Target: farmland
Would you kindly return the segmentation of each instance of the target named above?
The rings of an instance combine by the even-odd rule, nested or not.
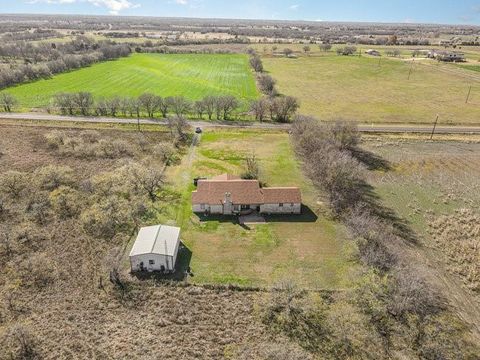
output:
[[[281,93],[299,98],[301,103],[300,113],[316,116],[323,120],[332,120],[342,118],[368,123],[432,123],[435,119],[436,114],[440,114],[439,123],[446,124],[477,124],[480,113],[480,85],[477,80],[468,77],[469,71],[460,69],[461,74],[444,70],[428,60],[425,64],[408,62],[397,59],[346,56],[337,56],[331,53],[321,56],[301,56],[294,58],[264,56],[265,67],[278,82],[278,88]],[[470,85],[472,85],[472,92],[468,105],[465,101]],[[447,69],[456,68],[448,64]],[[407,79],[412,68],[410,80]]]
[[[480,291],[480,254],[479,250],[480,232],[478,228],[480,201],[478,180],[480,166],[479,159],[480,143],[471,139],[446,139],[430,142],[420,139],[393,138],[372,138],[366,142],[364,146],[388,161],[392,169],[387,172],[374,172],[370,174],[371,180],[383,202],[408,222],[418,235],[427,262],[434,273],[434,282],[440,283],[439,287],[447,287],[443,293],[452,295],[461,311],[467,311],[463,316],[467,321],[478,322],[480,315],[477,311]]]
[[[133,96],[138,96],[145,92],[149,92],[162,96],[183,96],[191,100],[199,99],[207,95],[232,95],[245,101],[258,97],[254,78],[251,72],[246,55],[232,54],[134,54],[129,57],[114,61],[96,64],[90,67],[58,75],[50,79],[33,82],[8,89],[19,100],[19,107],[25,109],[48,106],[51,99],[57,92],[70,92],[87,91],[92,93],[94,97]]]
[[[11,331],[18,331],[34,342],[35,354],[46,359],[88,358],[92,357],[142,359],[153,356],[160,351],[169,354],[168,359],[201,357],[222,358],[228,353],[232,354],[248,345],[248,351],[266,351],[272,342],[286,342],[280,338],[273,339],[267,328],[256,319],[254,308],[259,294],[252,292],[219,291],[193,287],[163,287],[149,281],[140,281],[132,277],[127,293],[118,292],[109,286],[108,273],[109,259],[131,235],[119,229],[113,238],[92,237],[82,230],[81,217],[73,209],[87,209],[92,195],[86,188],[92,183],[97,190],[104,179],[109,183],[126,163],[148,161],[156,168],[162,165],[150,155],[157,144],[169,142],[169,135],[164,128],[157,127],[155,132],[145,131],[141,134],[126,129],[58,128],[49,126],[9,125],[2,123],[0,127],[0,174],[4,175],[10,171],[33,174],[57,173],[59,182],[70,184],[54,189],[37,176],[29,184],[33,191],[22,191],[12,198],[4,192],[3,181],[0,193],[0,270],[0,359],[10,358],[17,346],[8,341]],[[77,145],[76,150],[48,146],[45,138],[50,135],[65,136],[72,141],[83,144],[83,148],[109,143],[128,147],[128,151],[120,153],[83,152]],[[164,212],[169,208],[167,191],[153,204],[143,198],[142,203],[150,210],[142,216],[141,222],[149,223],[157,221],[156,217],[169,216]],[[75,200],[75,206],[67,199],[62,210],[71,209],[61,215],[52,198],[64,191],[71,196],[82,192],[82,197]],[[126,200],[117,197],[109,184],[95,201],[101,203],[114,197],[117,216]],[[128,201],[134,201],[139,196],[131,194]],[[178,346],[178,338],[183,338],[182,346]],[[128,270],[121,275],[129,278]],[[120,182],[125,185],[125,177]]]
[[[283,133],[255,131],[209,131],[202,138],[194,158],[171,171],[170,178],[175,179],[175,190],[182,194],[180,202],[169,217],[161,220],[167,221],[175,218],[177,224],[182,226],[182,239],[193,254],[191,265],[194,276],[190,281],[202,283],[231,283],[243,285],[271,286],[280,281],[290,280],[309,288],[337,288],[343,286],[349,270],[352,266],[349,256],[350,246],[345,240],[346,236],[344,228],[324,214],[325,206],[318,203],[313,187],[304,177],[294,156],[287,134]],[[245,158],[253,152],[260,161],[262,174],[261,179],[271,186],[301,186],[303,201],[306,206],[302,215],[290,217],[267,217],[265,224],[249,225],[245,227],[240,226],[236,220],[225,218],[201,219],[191,211],[191,192],[194,188],[190,180],[196,176],[214,176],[225,172],[238,175],[242,173]],[[177,179],[189,179],[183,181]]]

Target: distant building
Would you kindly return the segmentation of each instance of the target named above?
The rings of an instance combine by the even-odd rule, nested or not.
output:
[[[372,56],[381,56],[380,52],[378,50],[372,49],[367,49],[365,53]]]
[[[253,210],[260,213],[273,214],[299,214],[301,211],[301,193],[299,188],[295,187],[273,187],[261,188],[258,180],[246,180],[228,174],[224,174],[208,180],[203,179],[199,179],[197,183],[197,190],[192,192],[192,207],[194,212],[199,213],[231,215],[236,215]]]
[[[130,257],[131,269],[133,272],[138,271],[151,271],[174,272],[176,260],[180,242],[180,228],[176,227],[161,225],[154,225],[156,226],[141,227],[129,256]]]
[[[466,61],[464,53],[457,52],[451,51],[435,50],[433,50],[429,52],[428,57],[431,58],[436,59],[440,61],[447,62],[464,62]]]

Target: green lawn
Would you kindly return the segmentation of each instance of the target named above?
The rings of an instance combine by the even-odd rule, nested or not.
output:
[[[473,71],[480,72],[480,65],[456,65],[459,66],[460,68],[467,69]]]
[[[301,56],[297,58],[271,57],[264,56],[264,66],[278,82],[278,88],[281,93],[298,97],[301,102],[300,112],[326,120],[342,118],[356,120],[367,123],[432,123],[435,119],[436,113],[440,115],[439,123],[450,124],[480,124],[480,83],[458,74],[442,71],[433,62],[431,66],[419,64],[424,60],[416,62],[412,69],[411,79],[408,79],[411,63],[396,59],[351,56],[347,57],[330,54],[325,56]],[[464,103],[470,85],[473,85],[469,104]]]
[[[347,241],[344,227],[324,215],[324,205],[319,203],[312,185],[303,175],[291,148],[288,134],[273,132],[230,130],[205,130],[191,167],[185,163],[169,170],[169,177],[173,187],[180,195],[159,221],[178,224],[182,229],[182,240],[192,252],[191,267],[194,274],[190,281],[201,283],[233,283],[243,285],[270,286],[281,280],[292,280],[303,287],[314,288],[334,288],[343,287],[354,264],[349,256],[352,244]],[[254,151],[261,164],[261,179],[271,186],[301,186],[303,202],[307,208],[301,216],[267,217],[267,223],[246,228],[241,226],[232,217],[218,217],[204,221],[191,212],[191,192],[194,188],[190,180],[196,176],[212,176],[226,172],[239,175],[243,169],[243,158]]]
[[[18,98],[21,109],[35,107],[46,106],[54,94],[58,92],[69,92],[86,91],[90,92],[96,97],[129,96],[138,96],[145,92],[150,92],[163,96],[184,96],[192,100],[198,99],[208,95],[232,95],[244,100],[249,100],[258,96],[254,77],[248,63],[248,56],[239,54],[134,54],[129,57],[113,61],[96,64],[90,67],[58,75],[50,79],[21,85],[6,90]]]

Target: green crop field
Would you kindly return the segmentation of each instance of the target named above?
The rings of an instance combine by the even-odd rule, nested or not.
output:
[[[264,56],[264,66],[277,81],[277,87],[281,93],[298,97],[301,102],[301,113],[312,115],[324,120],[343,118],[368,123],[431,123],[435,120],[436,114],[440,115],[440,124],[469,124],[480,123],[480,83],[473,77],[474,73],[451,65],[439,65],[435,62],[424,60],[416,61],[412,68],[410,61],[394,59],[352,56],[348,57],[333,55],[318,56],[318,50],[316,55],[292,58]],[[465,99],[471,84],[472,90],[469,103],[465,105]],[[410,68],[413,70],[408,81]]]
[[[17,97],[22,109],[45,106],[49,104],[50,99],[58,92],[68,92],[89,91],[96,97],[129,96],[138,96],[145,92],[150,92],[163,96],[183,96],[194,101],[207,95],[233,95],[242,100],[249,100],[258,96],[254,77],[250,69],[247,56],[238,54],[134,54],[129,57],[113,61],[96,64],[90,67],[58,75],[50,79],[21,85],[5,90]]]

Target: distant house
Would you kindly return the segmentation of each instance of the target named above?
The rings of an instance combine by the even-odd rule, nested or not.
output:
[[[138,271],[152,271],[173,272],[175,269],[175,265],[180,242],[180,228],[176,227],[161,225],[154,225],[156,226],[141,227],[129,256],[130,257],[131,269],[133,272]]]
[[[373,56],[381,56],[380,52],[377,50],[373,49],[369,49],[364,52],[367,54]]]
[[[428,55],[429,58],[433,58],[444,62],[464,62],[466,61],[464,53],[456,52],[452,51],[432,50]]]
[[[235,176],[224,174],[208,180],[202,179],[198,180],[197,185],[197,190],[192,192],[192,207],[194,212],[199,213],[231,215],[241,214],[243,212],[254,210],[266,214],[299,214],[301,211],[301,193],[299,188],[295,187],[271,187],[261,188],[258,180],[245,180]]]

